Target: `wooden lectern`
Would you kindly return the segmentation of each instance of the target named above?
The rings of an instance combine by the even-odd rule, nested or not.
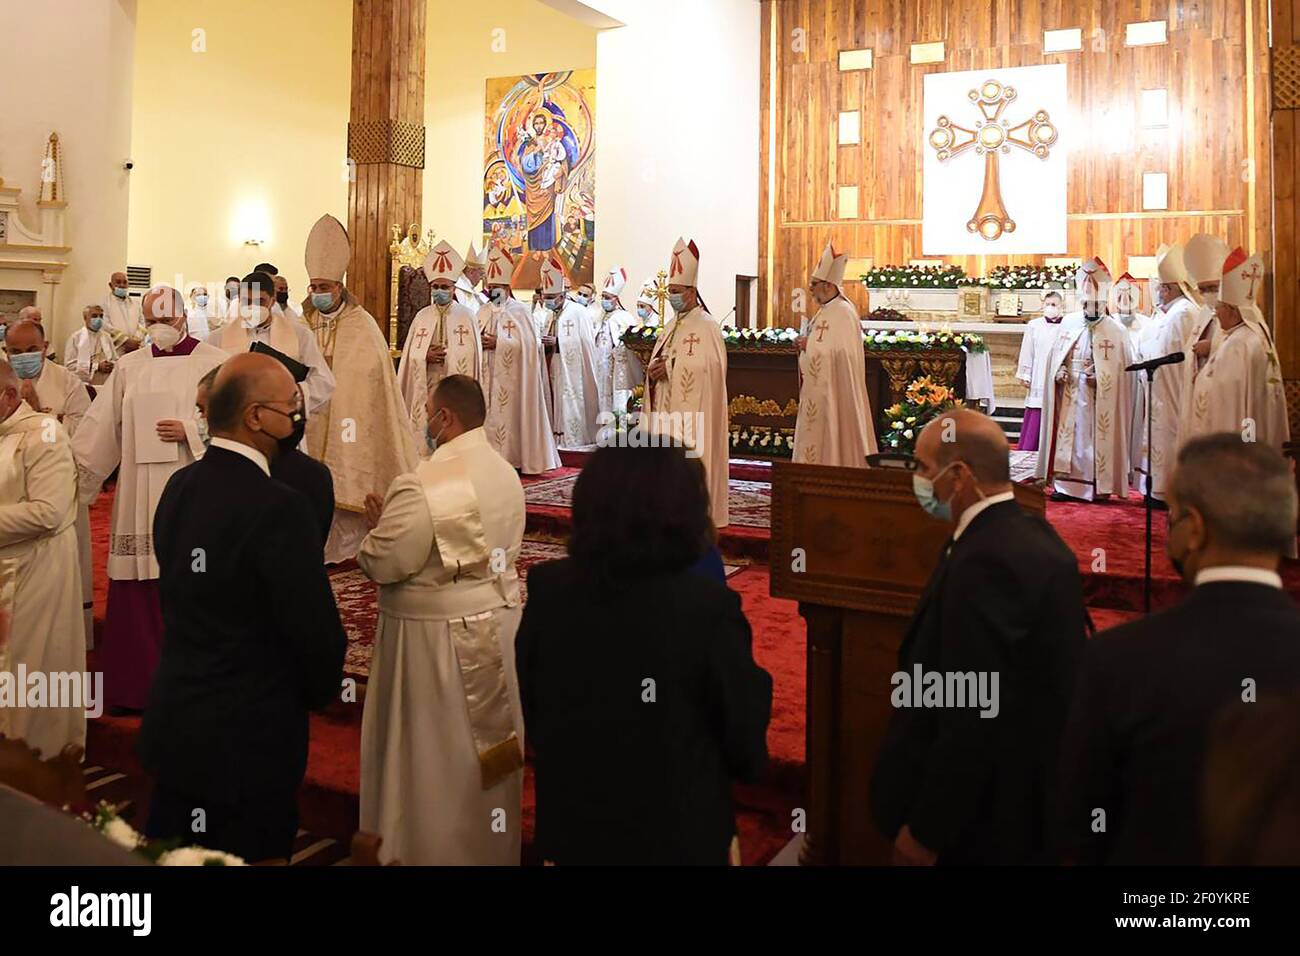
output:
[[[892,848],[871,823],[868,798],[871,774],[890,715],[891,676],[897,669],[898,650],[919,596],[954,525],[931,518],[915,502],[910,471],[888,468],[862,469],[779,463],[773,467],[771,526],[771,595],[797,600],[807,626],[806,704],[807,828],[800,857],[801,864],[888,864]],[[1045,496],[1038,488],[1016,485],[1016,496],[1022,507],[1042,515]]]

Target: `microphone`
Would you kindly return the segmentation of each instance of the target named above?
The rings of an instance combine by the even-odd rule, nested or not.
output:
[[[1126,367],[1124,370],[1130,372],[1152,370],[1166,365],[1179,364],[1185,362],[1185,354],[1182,352],[1176,352],[1157,358],[1133,364]]]

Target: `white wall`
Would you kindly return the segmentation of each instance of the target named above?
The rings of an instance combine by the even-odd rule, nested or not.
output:
[[[55,315],[45,315],[48,333],[60,352],[67,334],[80,323],[81,306],[104,298],[110,273],[125,268],[129,177],[121,165],[131,152],[131,94],[136,0],[0,0],[0,23],[6,36],[4,78],[0,85],[0,178],[23,190],[21,212],[27,226],[40,228],[34,205],[39,195],[41,162],[49,133],[59,132],[68,205],[65,222],[65,243],[71,247],[71,264],[55,291]]]
[[[582,0],[587,6],[626,25],[601,31],[597,38],[596,156],[597,166],[597,276],[620,264],[628,269],[630,294],[623,301],[630,308],[641,282],[667,267],[674,242],[681,235],[695,240],[701,255],[699,287],[716,318],[721,320],[735,305],[735,275],[758,275],[760,144],[760,5],[754,0]]]

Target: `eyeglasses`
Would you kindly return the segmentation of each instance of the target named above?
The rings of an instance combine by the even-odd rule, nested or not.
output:
[[[281,411],[273,406],[277,405],[293,405],[291,413],[301,413],[304,409],[303,396],[299,393],[294,399],[288,399],[278,400],[274,399],[264,400],[256,400],[248,402],[245,407],[255,406],[253,405],[268,407],[275,411]]]

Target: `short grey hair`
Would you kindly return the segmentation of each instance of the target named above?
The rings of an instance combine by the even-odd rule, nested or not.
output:
[[[1288,462],[1277,450],[1259,443],[1243,441],[1239,433],[1223,432],[1198,437],[1189,441],[1179,452],[1171,490],[1182,510],[1194,508],[1202,515],[1215,541],[1234,550],[1262,553],[1286,553],[1296,534],[1298,501],[1295,480]]]

